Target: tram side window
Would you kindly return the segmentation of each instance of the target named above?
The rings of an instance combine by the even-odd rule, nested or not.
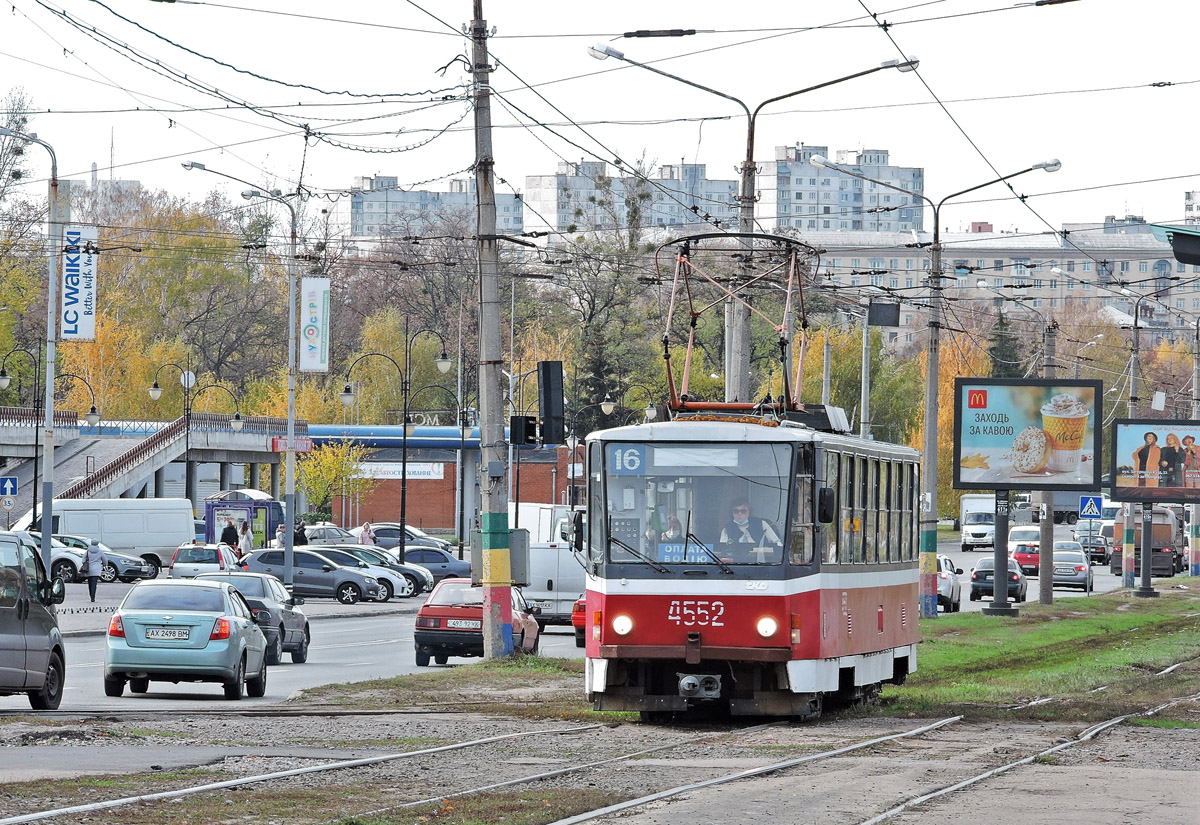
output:
[[[818,550],[822,553],[822,557],[826,563],[836,563],[839,543],[839,526],[840,520],[837,516],[840,506],[835,500],[835,512],[833,524],[818,526],[821,546]],[[840,488],[839,483],[840,474],[839,469],[839,457],[836,453],[826,452],[824,456],[824,485],[834,490],[836,496]]]
[[[910,463],[905,465],[902,480],[902,528],[901,532],[903,559],[908,562],[916,557],[913,540],[914,526],[914,517],[917,500],[915,465]]]
[[[813,505],[814,487],[812,474],[802,474],[797,477],[795,487],[796,508],[792,523],[789,561],[793,564],[808,564],[813,561],[814,553],[813,537],[814,533],[813,516]],[[802,468],[802,472],[811,473],[811,468]]]
[[[880,561],[885,562],[895,561],[896,549],[898,544],[898,540],[895,534],[896,525],[892,517],[892,494],[891,479],[893,463],[889,461],[881,461],[880,472],[879,496],[880,500],[880,534],[881,538]]]
[[[855,543],[852,559],[854,563],[864,563],[866,559],[867,537],[865,528],[866,520],[868,477],[868,462],[866,458],[861,456],[854,459],[855,467],[855,496],[854,500],[855,518]]]
[[[601,446],[594,442],[588,450],[587,475],[588,507],[588,545],[587,552],[588,558],[597,561],[603,558],[605,545],[604,534],[608,520],[608,514],[604,502],[604,493],[601,469]]]
[[[879,526],[879,462],[877,458],[865,459],[864,489],[865,497],[864,510],[865,562],[870,563],[877,563],[880,558],[879,549],[884,538],[878,535],[877,530]]]
[[[839,542],[838,555],[838,563],[849,563],[853,561],[854,548],[857,542],[856,521],[856,516],[854,508],[855,478],[855,468],[854,457],[849,455],[843,455],[841,466],[841,490],[840,494],[841,514],[841,537]]]

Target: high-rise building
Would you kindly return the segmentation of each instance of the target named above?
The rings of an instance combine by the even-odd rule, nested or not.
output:
[[[888,151],[879,149],[839,150],[833,161],[860,174],[896,186],[899,191],[847,175],[831,168],[819,168],[810,163],[814,154],[829,158],[828,147],[799,144],[775,147],[775,161],[761,163],[756,178],[756,218],[762,227],[795,228],[800,231],[852,231],[905,232],[923,230],[923,203],[914,195],[923,194],[924,177],[923,168],[890,165]]]

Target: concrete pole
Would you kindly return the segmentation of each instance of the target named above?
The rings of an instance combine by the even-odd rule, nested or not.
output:
[[[865,439],[870,435],[869,391],[870,385],[870,352],[869,348],[870,336],[868,321],[868,313],[864,312],[862,323],[861,387],[860,400],[860,436]]]
[[[825,332],[823,373],[822,386],[822,397],[821,404],[828,406],[831,402],[831,365],[832,351],[831,342],[832,324],[826,326]],[[798,386],[797,393],[801,390]]]
[[[1134,504],[1128,501],[1124,506],[1125,511],[1124,524],[1124,533],[1122,545],[1122,587],[1132,588],[1135,583],[1135,558],[1134,533],[1135,527]],[[1133,340],[1131,350],[1128,412],[1129,418],[1137,418],[1136,407],[1138,399],[1139,339],[1138,315],[1140,300],[1134,306]]]
[[[286,206],[290,214],[290,240],[288,270],[288,364],[287,387],[287,429],[286,436],[284,514],[285,529],[284,540],[284,587],[293,586],[294,570],[294,527],[297,520],[295,486],[296,476],[295,455],[296,391],[297,377],[298,315],[297,311],[298,289],[296,277],[297,237],[297,213],[291,203],[273,198]]]
[[[937,618],[937,543],[938,409],[941,308],[941,255],[939,209],[934,209],[934,239],[930,248],[931,264],[929,279],[930,305],[929,340],[927,357],[920,511],[919,584],[920,618]],[[1000,515],[998,509],[995,535],[997,547],[1000,542]],[[1000,490],[997,494],[997,508],[1000,506]],[[1003,516],[1007,525],[1007,508]]]
[[[30,136],[30,140],[40,143],[51,155],[51,178],[49,184],[48,225],[48,269],[45,386],[45,421],[43,439],[43,477],[41,546],[42,560],[48,576],[51,568],[53,521],[53,494],[55,470],[54,455],[54,387],[56,363],[55,347],[57,335],[58,305],[57,284],[57,262],[62,250],[62,230],[58,217],[58,186],[56,154],[48,144]]]
[[[726,305],[726,338],[728,352],[726,362],[725,401],[749,401],[751,392],[750,359],[750,311],[748,305],[751,296],[747,293],[741,295],[741,301],[729,301]],[[741,184],[739,196],[739,232],[744,233],[754,233],[755,179],[755,166],[753,157],[755,137],[755,117],[749,114],[747,121],[746,152],[741,171]],[[750,267],[753,243],[749,238],[743,238],[744,257],[741,263],[745,277],[751,275]]]
[[[1042,490],[1037,495],[1044,511],[1040,525],[1039,560],[1039,603],[1047,605],[1053,604],[1054,492]],[[1043,359],[1043,376],[1049,380],[1057,377],[1056,351],[1057,323],[1052,319],[1044,328]]]
[[[471,23],[472,59],[474,74],[478,255],[480,300],[479,371],[480,432],[481,534],[483,564],[482,579],[484,598],[484,659],[492,659],[509,655],[513,652],[509,539],[503,403],[501,394],[502,340],[500,325],[499,268],[496,232],[496,210],[493,176],[494,161],[491,133],[489,71],[487,44],[488,32],[482,9],[482,0],[473,0],[474,18]]]

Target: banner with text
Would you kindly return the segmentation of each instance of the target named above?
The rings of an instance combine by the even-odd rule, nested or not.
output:
[[[1101,446],[1097,437],[1102,420],[1102,382],[1089,380],[955,378],[954,461],[953,487],[960,489],[1026,489],[1095,491],[1100,487]]]
[[[95,340],[97,301],[97,266],[98,230],[96,226],[78,225],[67,225],[64,229],[64,247],[60,280],[61,296],[59,324],[60,328],[59,340]]]
[[[405,477],[402,473],[403,462],[364,462],[360,467],[357,477],[366,477],[380,479],[401,479]],[[407,465],[407,479],[412,480],[439,480],[444,479],[444,463],[413,462],[409,461]]]
[[[329,372],[330,322],[330,278],[304,277],[301,281],[300,310],[300,331],[298,367],[302,372]]]
[[[1200,421],[1163,419],[1116,419],[1111,426],[1111,475],[1113,482],[1110,498],[1114,501],[1165,501],[1173,503],[1200,503]]]

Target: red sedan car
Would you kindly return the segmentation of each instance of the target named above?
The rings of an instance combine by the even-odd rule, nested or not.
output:
[[[446,578],[437,584],[427,600],[418,611],[414,633],[417,666],[428,666],[431,658],[439,665],[446,664],[449,656],[471,657],[484,655],[482,623],[483,617],[483,589],[478,587],[473,587],[469,578]],[[519,589],[512,587],[513,639],[514,647],[527,653],[537,653],[539,641],[539,628],[535,617],[541,613],[540,608],[528,606]]]
[[[576,647],[581,648],[585,647],[586,643],[585,638],[586,614],[586,598],[582,597],[575,602],[573,607],[571,619],[572,625],[574,629]]]

